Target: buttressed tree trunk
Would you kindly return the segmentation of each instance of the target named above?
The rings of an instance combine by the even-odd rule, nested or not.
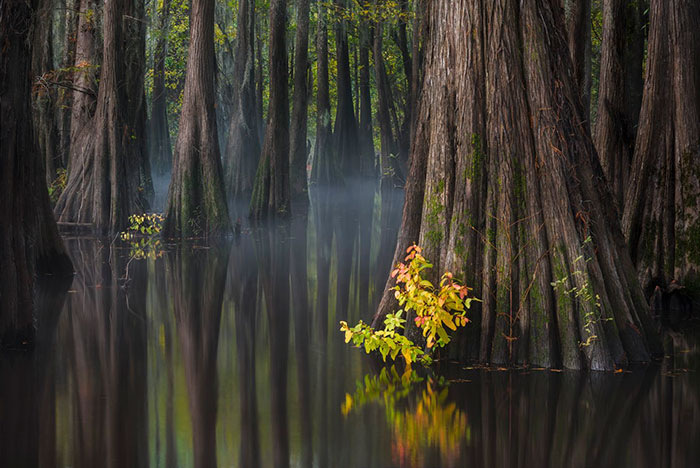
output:
[[[286,25],[286,0],[272,0],[270,8],[270,97],[267,127],[253,192],[250,209],[251,218],[262,219],[269,215],[288,216],[290,212],[289,169],[289,125],[287,57],[285,33]]]
[[[290,140],[290,184],[291,196],[295,198],[308,199],[307,192],[307,174],[306,167],[308,150],[307,145],[308,81],[308,44],[309,22],[309,0],[300,0],[297,5],[297,21],[294,81],[294,98],[291,123]]]
[[[238,29],[232,85],[233,89],[233,107],[225,158],[225,178],[228,194],[235,199],[243,197],[250,197],[253,187],[256,169],[260,154],[260,129],[259,125],[260,117],[256,103],[255,54],[255,2],[251,0],[240,0],[239,5],[237,25]]]
[[[31,70],[33,17],[38,1],[8,0],[0,3],[0,43],[4,51],[0,55],[0,181],[0,290],[0,347],[25,347],[34,339],[33,302],[33,287],[38,274],[71,274],[72,268],[52,215],[45,183],[43,164],[34,134],[31,110]]]
[[[134,67],[138,68],[144,65],[136,63],[126,67],[126,58],[131,56],[133,36],[126,21],[134,21],[126,14],[135,12],[130,4],[123,0],[105,3],[103,23],[103,58],[95,115],[90,123],[82,126],[72,125],[72,131],[78,132],[71,146],[71,159],[67,184],[56,205],[55,212],[60,222],[93,224],[95,231],[101,234],[118,232],[125,228],[130,214],[144,211],[149,206],[146,197],[149,188],[145,184],[146,179],[150,180],[150,173],[145,178],[141,134],[143,125],[138,124],[138,106],[132,101],[141,97],[143,90],[138,88],[130,98],[126,94],[127,86],[135,84],[132,73]]]
[[[337,102],[335,123],[333,134],[334,148],[336,152],[337,162],[343,177],[351,177],[358,174],[360,166],[360,155],[358,151],[359,140],[357,122],[354,112],[352,94],[352,86],[350,72],[348,37],[348,22],[344,17],[335,18],[336,23],[335,32],[337,71]],[[342,16],[347,8],[346,0],[335,0],[336,11]]]
[[[183,237],[224,234],[231,231],[221,165],[214,104],[215,100],[214,10],[215,0],[193,0],[190,18],[190,41],[183,104],[174,156],[171,182],[169,190],[163,234],[167,237]]]
[[[76,41],[75,45],[74,62],[70,65],[75,67],[73,78],[73,85],[75,89],[73,92],[70,122],[69,169],[72,164],[72,160],[80,153],[77,147],[80,143],[78,139],[83,128],[87,126],[95,111],[95,98],[97,94],[96,77],[99,62],[96,56],[96,34],[97,4],[95,0],[75,0],[80,9],[78,15]]]
[[[327,14],[324,2],[318,2],[318,20],[316,44],[317,56],[317,107],[316,138],[313,157],[311,183],[329,184],[334,177],[332,151],[330,144],[331,132],[330,96],[329,91],[328,48]]]
[[[674,280],[688,287],[696,296],[700,291],[700,46],[700,4],[692,0],[653,0],[650,5],[650,28],[644,92],[631,175],[625,198],[623,229],[629,243],[632,256],[647,294],[651,294],[655,286],[665,287]]]
[[[424,255],[434,263],[433,280],[444,270],[455,272],[484,302],[472,310],[467,332],[471,339],[461,357],[488,362],[609,370],[638,361],[648,361],[659,348],[642,291],[624,241],[611,196],[586,127],[582,122],[583,110],[578,99],[558,0],[542,0],[475,2],[462,0],[429,3],[430,34],[426,44],[425,75],[400,235],[394,261],[402,261],[407,247],[415,242],[424,247]],[[393,307],[390,279],[374,323],[379,322]]]
[[[624,199],[624,192],[630,172],[638,117],[641,103],[643,44],[639,2],[627,0],[604,0],[603,5],[603,35],[601,51],[597,120],[595,126],[595,144],[604,170],[616,200],[618,208],[622,211]]]
[[[170,9],[170,0],[163,0],[159,15],[159,25],[156,32],[157,36],[154,58],[153,86],[149,138],[149,155],[152,167],[156,174],[165,174],[170,170],[172,162],[172,150],[170,141],[167,111],[167,96],[165,84],[165,62],[167,51]]]

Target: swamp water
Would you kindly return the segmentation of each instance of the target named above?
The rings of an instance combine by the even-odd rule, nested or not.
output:
[[[307,220],[297,216],[288,227],[246,231],[222,245],[166,245],[144,252],[150,259],[136,259],[130,246],[93,239],[66,239],[76,272],[67,294],[44,286],[37,291],[39,338],[35,353],[0,355],[0,467],[42,467],[493,467],[685,467],[700,466],[700,347],[678,335],[666,338],[675,344],[676,358],[666,363],[619,374],[556,372],[541,370],[483,370],[443,362],[437,370],[403,375],[400,370],[385,368],[344,343],[337,321],[370,320],[390,267],[402,204],[400,195],[380,197],[370,186],[355,191],[361,200],[326,195],[313,197]]]

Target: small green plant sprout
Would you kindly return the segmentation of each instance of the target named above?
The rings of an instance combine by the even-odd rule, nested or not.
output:
[[[66,169],[61,168],[56,171],[57,176],[49,186],[48,185],[49,198],[52,205],[55,205],[58,199],[65,188],[67,181],[67,176]]]
[[[378,350],[386,362],[387,355],[394,359],[400,354],[409,366],[414,362],[420,362],[425,365],[432,364],[432,353],[435,347],[445,347],[450,341],[449,330],[453,331],[469,322],[466,312],[476,298],[468,296],[470,289],[458,283],[448,271],[442,276],[438,289],[428,280],[423,278],[424,271],[433,267],[422,255],[420,246],[414,245],[408,248],[405,263],[400,263],[392,273],[392,277],[396,278],[395,295],[402,309],[392,314],[388,314],[384,321],[384,329],[376,330],[361,321],[352,328],[342,320],[340,330],[344,332],[346,344],[352,341],[355,346],[364,348],[367,355]],[[422,349],[400,332],[404,329],[406,320],[402,316],[412,310],[416,316],[414,320],[426,339],[426,349]]]

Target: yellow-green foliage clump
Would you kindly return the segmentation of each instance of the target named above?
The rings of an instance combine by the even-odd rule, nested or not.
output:
[[[469,322],[465,312],[471,307],[471,302],[478,299],[469,296],[469,288],[458,283],[450,272],[444,273],[437,288],[423,276],[425,271],[433,267],[422,255],[420,246],[414,245],[408,248],[405,263],[400,263],[391,274],[396,278],[395,296],[402,308],[393,314],[388,314],[384,322],[384,328],[377,331],[361,321],[352,328],[342,320],[340,330],[344,332],[346,343],[352,341],[354,345],[363,347],[368,354],[378,350],[384,359],[389,356],[394,360],[400,353],[408,365],[417,361],[427,365],[432,362],[431,356],[435,347],[445,347],[450,341],[449,330],[453,331]],[[426,341],[426,348],[422,349],[401,333],[406,321],[402,316],[412,310],[415,315],[415,324],[421,329]]]
[[[161,240],[159,237],[164,219],[162,215],[154,213],[155,214],[136,214],[129,217],[129,227],[120,234],[121,240],[128,243],[130,247],[130,257],[137,259],[154,259],[162,256],[163,250]]]

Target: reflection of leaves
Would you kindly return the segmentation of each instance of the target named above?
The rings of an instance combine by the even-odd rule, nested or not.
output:
[[[448,465],[458,461],[463,443],[470,440],[471,434],[466,414],[458,408],[456,404],[448,400],[448,384],[444,378],[429,377],[424,379],[408,368],[401,376],[393,365],[390,369],[383,368],[379,375],[367,375],[356,383],[357,389],[353,395],[347,394],[340,410],[345,416],[370,404],[384,405],[387,421],[393,433],[392,451],[398,465],[416,466],[424,464],[423,456],[429,447],[438,449],[442,462]],[[418,393],[418,384],[425,382],[425,388]]]

